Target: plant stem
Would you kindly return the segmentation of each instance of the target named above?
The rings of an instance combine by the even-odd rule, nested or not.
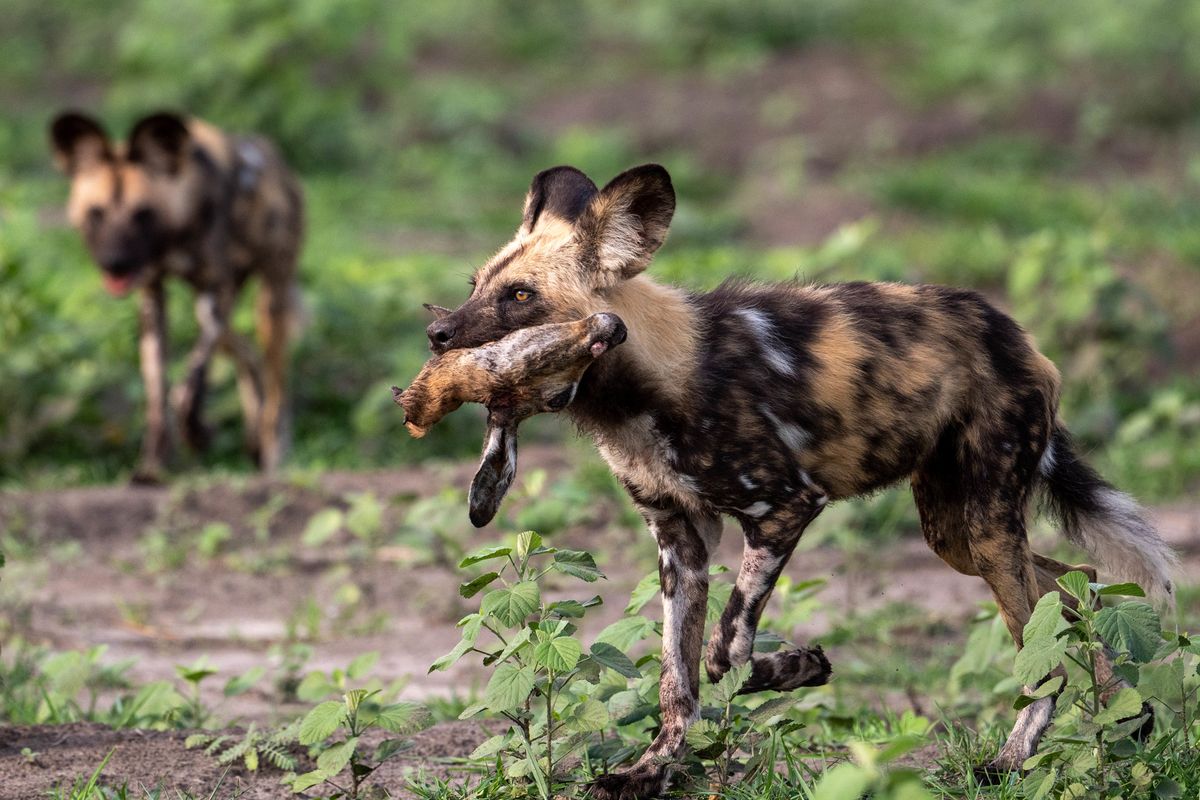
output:
[[[553,770],[553,752],[552,747],[553,725],[553,705],[552,698],[554,678],[554,673],[550,670],[548,676],[546,695],[546,730],[547,751],[546,758],[547,780],[547,785],[551,785]]]

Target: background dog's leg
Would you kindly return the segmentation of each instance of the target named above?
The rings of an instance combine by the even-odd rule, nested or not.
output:
[[[789,506],[772,511],[762,519],[746,521],[743,559],[735,586],[721,618],[710,639],[706,659],[706,668],[711,681],[716,682],[733,666],[753,661],[752,673],[743,688],[744,693],[772,689],[784,691],[804,686],[823,685],[832,671],[820,647],[802,647],[773,653],[752,655],[754,639],[763,610],[776,582],[807,525],[824,507],[824,494],[814,489],[795,496]]]
[[[221,342],[221,347],[234,361],[237,373],[237,388],[244,419],[244,440],[247,453],[256,464],[260,464],[261,456],[261,417],[263,384],[262,375],[262,366],[257,352],[250,342],[232,330],[227,328]]]
[[[260,419],[260,466],[264,472],[272,472],[282,463],[288,444],[288,424],[286,404],[288,319],[289,314],[290,292],[288,285],[278,285],[264,280],[258,298],[258,332],[261,345],[264,351],[263,402]]]
[[[168,444],[166,393],[166,317],[164,289],[161,280],[143,287],[139,312],[140,334],[139,344],[140,362],[147,403],[146,426],[140,458],[132,480],[138,483],[156,483],[161,481]]]
[[[194,306],[200,334],[188,357],[184,382],[177,389],[174,403],[185,440],[193,449],[204,451],[210,443],[210,433],[203,419],[203,410],[207,388],[207,372],[213,353],[225,334],[228,314],[228,304],[220,301],[213,291],[198,293]]]
[[[592,787],[592,796],[609,800],[655,796],[664,789],[671,775],[671,769],[684,752],[686,730],[699,716],[699,668],[709,584],[708,565],[710,555],[720,538],[721,522],[717,516],[688,515],[682,511],[642,508],[643,513],[659,545],[659,564],[663,609],[663,637],[660,694],[662,726],[658,735],[642,757],[630,770],[600,778]]]

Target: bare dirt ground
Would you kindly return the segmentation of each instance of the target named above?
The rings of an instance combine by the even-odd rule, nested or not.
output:
[[[446,565],[409,563],[404,550],[384,546],[364,556],[344,534],[321,548],[304,547],[298,539],[309,516],[354,491],[371,491],[381,498],[430,496],[447,484],[465,486],[473,464],[371,473],[332,473],[305,484],[249,478],[172,490],[114,486],[47,492],[12,492],[0,496],[0,528],[26,545],[26,556],[10,561],[0,595],[14,629],[32,642],[64,650],[106,645],[105,662],[134,660],[128,676],[136,682],[175,679],[175,667],[205,656],[221,675],[204,693],[219,720],[273,722],[304,707],[280,702],[277,686],[267,679],[246,696],[225,700],[218,684],[251,666],[278,663],[277,647],[288,640],[289,621],[311,596],[323,607],[336,603],[334,589],[351,577],[363,597],[348,619],[322,619],[307,669],[342,667],[355,656],[373,649],[382,655],[373,674],[386,682],[409,676],[403,695],[418,698],[471,694],[483,681],[474,664],[426,676],[427,665],[458,641],[454,621],[469,610],[454,590],[462,575]],[[52,786],[90,772],[111,748],[115,753],[104,774],[109,781],[153,784],[162,778],[180,789],[212,788],[222,771],[210,757],[183,748],[184,733],[113,731],[95,724],[0,730],[0,797],[34,797]],[[881,550],[849,556],[839,548],[819,547],[798,553],[787,570],[794,579],[826,578],[824,610],[799,629],[777,632],[798,640],[820,635],[837,617],[902,602],[917,607],[921,622],[942,621],[953,639],[965,640],[964,622],[988,593],[980,580],[953,573],[915,537],[909,537]],[[597,550],[609,580],[593,587],[607,602],[592,627],[616,618],[634,584],[652,564],[649,538],[614,523],[616,512],[601,505],[587,523],[556,535],[555,542]],[[405,775],[419,768],[442,769],[437,758],[468,754],[488,733],[474,723],[438,726],[417,738],[418,747],[379,774],[380,784],[399,792]],[[229,523],[234,535],[221,554],[209,559],[190,551],[178,568],[149,568],[145,559],[147,536],[165,528],[182,536],[213,520]],[[1184,556],[1184,583],[1200,583],[1200,507],[1182,506],[1155,510],[1155,518]],[[287,796],[274,770],[257,774],[233,768],[222,785],[246,798]],[[557,473],[569,467],[568,451],[531,447],[523,456],[523,470],[543,467]],[[288,498],[272,519],[266,544],[253,534],[253,514],[279,492]],[[735,568],[741,538],[732,527],[726,533],[720,560]],[[473,546],[498,538],[497,530],[474,533]],[[387,512],[385,531],[400,518],[397,507]],[[24,746],[40,754],[31,761],[19,754]],[[829,651],[836,668],[838,647]]]

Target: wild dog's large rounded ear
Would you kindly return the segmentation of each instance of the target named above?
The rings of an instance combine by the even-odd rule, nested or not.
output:
[[[56,117],[51,123],[49,131],[51,148],[56,166],[65,174],[72,175],[87,166],[109,158],[111,152],[107,135],[100,123],[88,116],[75,112],[64,112]]]
[[[541,220],[553,217],[572,223],[577,220],[589,203],[598,193],[597,187],[582,171],[569,166],[559,166],[542,171],[534,177],[525,201],[521,230],[525,233],[531,233]]]
[[[608,183],[590,203],[576,225],[594,252],[594,262],[588,266],[594,271],[593,279],[597,286],[603,288],[635,276],[647,267],[652,256],[665,240],[675,208],[675,192],[668,172],[660,165],[648,164],[627,170]]]
[[[173,175],[178,172],[187,153],[190,137],[186,122],[182,116],[168,112],[159,112],[146,117],[135,124],[129,136],[128,157],[130,161],[140,163],[147,169]]]

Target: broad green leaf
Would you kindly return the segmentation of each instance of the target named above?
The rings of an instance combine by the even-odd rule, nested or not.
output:
[[[585,614],[586,610],[584,605],[578,601],[574,600],[564,600],[551,603],[547,608],[548,613],[560,618],[568,618],[577,619],[582,618]]]
[[[638,678],[641,674],[639,670],[623,652],[611,644],[598,641],[591,646],[590,651],[591,657],[598,663],[610,669],[627,678]]]
[[[299,699],[308,702],[316,701],[334,692],[339,691],[339,687],[332,683],[324,673],[315,670],[308,673],[297,688],[296,693]]]
[[[459,720],[466,720],[475,716],[483,711],[487,710],[487,705],[484,703],[476,703],[465,708],[458,717]]]
[[[532,581],[522,581],[510,587],[494,590],[485,595],[481,604],[481,614],[492,615],[498,619],[507,627],[515,627],[523,623],[527,617],[536,610],[540,600],[538,585]]]
[[[1157,611],[1151,606],[1142,602],[1127,601],[1115,606],[1103,608],[1097,615],[1095,622],[1096,630],[1109,645],[1120,651],[1128,652],[1135,662],[1146,663],[1152,660],[1158,648],[1162,644],[1161,625]]]
[[[593,582],[605,576],[598,569],[593,556],[585,551],[560,549],[553,556],[555,568],[562,573],[571,575],[587,582]]]
[[[456,624],[463,629],[462,637],[469,642],[475,642],[481,629],[484,618],[482,614],[474,613],[463,618]]]
[[[1109,700],[1105,708],[1092,719],[1097,725],[1108,725],[1127,718],[1139,715],[1142,710],[1142,698],[1137,689],[1127,687],[1116,692]]]
[[[785,712],[792,707],[796,705],[798,701],[796,697],[789,695],[782,697],[774,698],[763,703],[749,713],[750,719],[759,724],[765,723],[777,715]]]
[[[444,670],[455,663],[467,652],[474,646],[474,642],[465,638],[460,640],[450,652],[434,661],[428,669],[428,673]]]
[[[607,627],[596,637],[596,641],[609,644],[621,651],[628,651],[636,643],[654,633],[654,625],[652,621],[640,615],[623,617]]]
[[[842,763],[826,771],[817,785],[811,800],[844,800],[861,797],[871,783],[871,773],[855,764]]]
[[[713,690],[713,697],[716,704],[722,706],[727,705],[738,693],[750,676],[752,669],[752,662],[746,663],[733,667],[722,677]]]
[[[311,745],[325,740],[342,724],[345,718],[345,707],[342,702],[334,701],[326,701],[315,706],[305,717],[301,724],[299,736],[299,742],[304,745]]]
[[[516,552],[517,560],[522,561],[526,559],[532,551],[534,551],[541,547],[542,541],[542,537],[534,531],[527,531],[520,533],[517,537]]]
[[[503,650],[497,656],[496,661],[505,661],[529,641],[533,630],[527,626],[520,630],[517,634],[508,639],[507,643]]]
[[[600,701],[593,699],[588,699],[577,705],[572,711],[567,723],[569,728],[578,733],[588,733],[603,730],[608,726],[610,720],[607,708]]]
[[[330,539],[341,529],[344,519],[343,511],[336,508],[328,508],[320,510],[309,519],[302,535],[302,542],[305,546],[314,547],[322,545]]]
[[[1089,580],[1086,574],[1081,571],[1076,570],[1072,570],[1059,577],[1057,581],[1058,585],[1074,598],[1082,602],[1088,602],[1090,593],[1089,586]]]
[[[1035,685],[1061,662],[1067,648],[1067,642],[1056,635],[1067,628],[1067,622],[1061,617],[1062,604],[1057,591],[1046,595],[1040,599],[1024,629],[1024,646],[1017,654],[1014,664],[1014,674],[1024,685]]]
[[[380,653],[377,651],[370,651],[360,655],[353,659],[347,667],[346,672],[347,676],[352,679],[358,679],[366,675],[375,665],[379,661]]]
[[[533,670],[528,667],[518,667],[508,662],[497,667],[486,687],[484,700],[492,712],[499,713],[515,709],[527,699],[534,686],[535,680]]]
[[[511,735],[507,732],[495,735],[482,742],[467,758],[473,761],[487,759],[506,749]]]
[[[224,696],[229,697],[239,695],[250,689],[262,678],[266,671],[264,667],[260,666],[256,666],[251,668],[241,675],[231,678],[225,685],[223,691]]]
[[[472,597],[499,577],[498,572],[487,572],[469,581],[460,584],[459,593],[463,598],[468,598]]]
[[[562,673],[571,670],[578,661],[582,653],[582,645],[576,640],[568,636],[554,636],[538,643],[534,648],[533,657],[536,663],[546,669],[556,673]]]
[[[658,596],[661,588],[660,577],[656,570],[644,576],[635,587],[625,610],[625,614],[636,614],[650,602]]]
[[[721,729],[713,720],[701,719],[690,725],[686,733],[686,740],[689,746],[698,751],[703,751],[721,742],[723,738]]]
[[[1097,593],[1102,596],[1117,595],[1122,596],[1145,597],[1145,592],[1137,583],[1120,583],[1118,584],[1102,585],[1097,589]]]
[[[350,760],[357,746],[358,737],[351,737],[345,741],[334,745],[321,753],[316,761],[319,770],[330,776],[336,776],[346,765]]]
[[[465,557],[459,564],[459,568],[464,568],[483,561],[496,558],[503,558],[509,556],[512,552],[512,548],[508,546],[499,545],[486,547],[472,554]]]
[[[380,707],[373,723],[378,726],[396,734],[407,735],[415,733],[425,728],[430,720],[430,712],[424,705],[410,701],[402,701]]]
[[[381,692],[378,689],[369,691],[365,689],[355,689],[347,692],[342,696],[348,713],[352,715],[356,713],[363,702],[370,697]]]
[[[1184,665],[1182,659],[1178,658],[1164,663],[1148,664],[1141,667],[1137,686],[1140,694],[1145,698],[1158,700],[1175,712],[1181,712],[1184,704]]]
[[[380,764],[387,760],[412,747],[413,741],[397,738],[389,738],[382,741],[376,749],[374,757],[376,764]]]
[[[324,782],[330,777],[324,772],[318,769],[298,776],[292,781],[292,788],[294,793],[299,793]]]

